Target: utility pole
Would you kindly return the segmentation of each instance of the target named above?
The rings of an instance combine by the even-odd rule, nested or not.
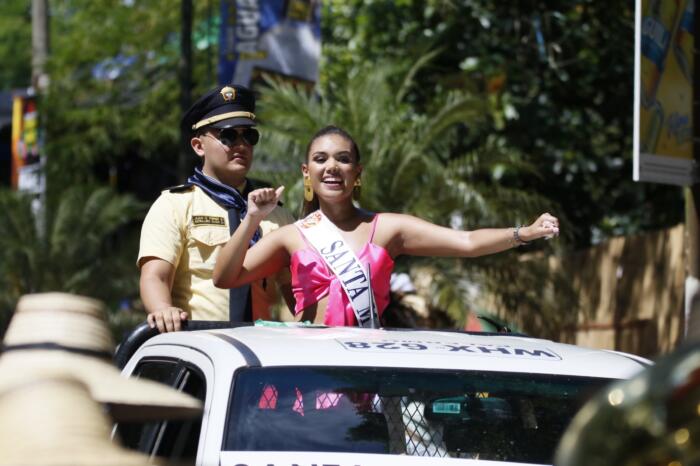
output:
[[[193,4],[192,0],[181,0],[181,31],[180,54],[179,72],[180,88],[180,101],[181,115],[191,106],[192,74],[192,35],[193,13]],[[184,182],[191,172],[193,163],[193,157],[188,149],[189,141],[185,141],[181,134],[181,148],[177,166],[177,174],[180,182]]]
[[[48,0],[32,0],[32,76],[31,83],[36,92],[40,94],[47,89],[49,82],[49,78],[45,68],[48,57],[49,49],[49,43]]]
[[[687,266],[686,271],[685,294],[685,339],[699,341],[700,337],[700,193],[700,186],[697,182],[693,185],[685,188],[685,213]],[[700,62],[697,52],[693,52],[693,61],[692,86],[693,90],[692,115],[692,132],[693,156],[697,166],[700,161],[700,103]],[[700,14],[700,10],[694,9],[694,35],[698,38]]]
[[[698,219],[700,215],[698,209],[700,205],[700,189],[697,184],[685,188],[685,214],[687,267],[686,268],[685,295],[685,340],[700,340],[700,232]]]
[[[34,118],[35,143],[38,150],[38,161],[21,169],[34,174],[34,180],[30,190],[35,196],[32,201],[32,210],[35,217],[37,230],[40,235],[45,235],[46,193],[46,176],[44,171],[45,157],[42,126],[45,126],[45,119],[38,118],[39,108],[38,104],[40,97],[47,91],[49,84],[49,77],[46,71],[46,66],[49,54],[49,9],[48,0],[32,0],[31,8],[32,28],[32,53],[31,64],[32,72],[30,93],[34,92],[36,101],[35,105],[36,111]]]

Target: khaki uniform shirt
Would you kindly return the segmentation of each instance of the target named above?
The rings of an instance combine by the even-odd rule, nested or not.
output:
[[[228,213],[196,185],[179,190],[163,191],[151,207],[143,223],[137,265],[141,266],[144,258],[153,257],[163,259],[175,266],[175,275],[171,293],[173,305],[182,309],[194,320],[229,320],[229,290],[215,287],[212,280],[213,269],[220,249],[230,238]],[[272,280],[266,279],[251,283],[253,320],[270,318],[269,306],[278,300],[277,288]],[[285,224],[293,223],[294,219],[285,208],[278,206],[260,223],[263,236]],[[279,283],[289,283],[289,270],[283,270],[273,279]]]

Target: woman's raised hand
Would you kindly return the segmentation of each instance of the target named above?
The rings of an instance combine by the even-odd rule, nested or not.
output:
[[[267,216],[276,206],[284,190],[284,185],[277,188],[262,188],[250,192],[248,196],[248,214],[253,218],[261,219]]]
[[[548,213],[544,213],[537,218],[530,226],[519,228],[519,236],[523,241],[527,242],[542,238],[549,239],[559,234],[559,222],[557,218]]]

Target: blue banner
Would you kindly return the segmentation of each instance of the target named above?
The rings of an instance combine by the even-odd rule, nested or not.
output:
[[[238,84],[252,87],[266,74],[313,85],[318,79],[318,64],[321,49],[320,26],[320,0],[221,0],[221,26],[219,40],[219,55],[218,78],[220,84]]]

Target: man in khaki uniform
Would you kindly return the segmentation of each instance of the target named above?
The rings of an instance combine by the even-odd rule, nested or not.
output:
[[[216,288],[212,281],[212,273],[219,250],[227,241],[246,213],[248,192],[265,185],[246,177],[253,159],[253,147],[260,137],[255,127],[255,98],[251,91],[241,86],[226,86],[211,91],[195,102],[182,118],[182,131],[188,137],[192,149],[202,160],[202,164],[185,184],[164,191],[151,207],[143,223],[137,266],[141,268],[140,289],[150,325],[163,332],[179,330],[184,319],[247,321],[270,318],[269,307],[277,298],[275,282],[268,279],[230,290]],[[283,208],[278,205],[262,224],[251,245],[263,235],[295,219]],[[275,278],[287,302],[293,306],[288,273]]]

